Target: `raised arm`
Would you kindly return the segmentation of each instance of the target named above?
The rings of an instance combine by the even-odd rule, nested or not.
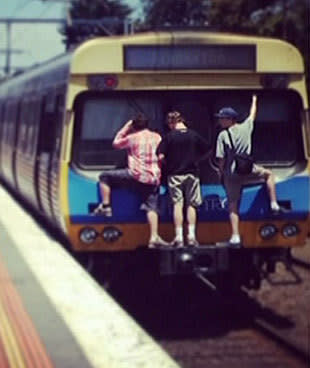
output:
[[[254,120],[256,116],[257,110],[257,96],[254,94],[252,97],[252,103],[250,111],[249,118],[250,118]]]
[[[112,145],[113,143],[113,147],[121,149],[123,148],[127,148],[128,139],[127,138],[128,134],[132,132],[132,120],[130,120],[119,130],[114,139]]]

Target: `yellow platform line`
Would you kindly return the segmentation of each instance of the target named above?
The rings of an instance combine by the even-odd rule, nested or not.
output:
[[[0,336],[11,368],[26,368],[25,362],[15,335],[13,330],[10,324],[9,319],[6,313],[3,305],[0,300]]]
[[[31,319],[25,309],[21,298],[17,291],[3,262],[0,254],[0,278],[3,282],[0,293],[1,317],[3,321],[3,325],[7,326],[8,333],[3,332],[3,336],[6,336],[7,342],[4,343],[6,352],[11,358],[12,362],[15,356],[17,360],[11,368],[52,368],[53,364],[48,356],[39,336]],[[24,359],[22,359],[23,364],[20,365],[21,361],[20,356]],[[11,354],[11,348],[14,353],[16,354]]]
[[[2,340],[0,334],[0,367],[3,368],[10,368],[8,358],[6,354]]]

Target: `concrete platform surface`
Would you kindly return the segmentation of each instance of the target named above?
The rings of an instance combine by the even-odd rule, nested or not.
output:
[[[0,276],[0,286],[4,291],[11,278],[12,283],[21,299],[21,304],[38,334],[38,338],[46,350],[49,362],[45,367],[70,368],[141,368],[172,368],[179,367],[177,363],[137,324],[86,272],[67,252],[62,246],[45,232],[30,215],[26,213],[4,189],[0,186],[0,259],[9,276]],[[11,363],[10,368],[36,368],[27,364],[27,358],[21,354],[19,365]],[[0,341],[5,335],[5,330],[0,327]],[[2,341],[2,346],[7,346],[6,342]]]

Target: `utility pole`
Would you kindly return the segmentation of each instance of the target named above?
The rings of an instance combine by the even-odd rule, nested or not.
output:
[[[13,54],[22,54],[24,51],[20,49],[4,48],[5,49],[0,49],[0,54],[6,54],[6,62],[4,67],[0,67],[0,69],[4,69],[4,71],[6,75],[10,74],[12,67],[11,68],[10,55]],[[17,67],[13,67],[13,69],[17,69]]]
[[[11,71],[11,54],[14,53],[20,53],[20,50],[13,50],[12,47],[12,38],[11,40],[12,27],[14,23],[26,23],[31,24],[35,23],[52,24],[52,23],[57,24],[65,23],[67,21],[63,18],[48,18],[44,19],[30,18],[0,18],[0,25],[1,23],[6,25],[6,49],[2,50],[6,53],[6,61],[4,69],[6,75],[9,75]]]

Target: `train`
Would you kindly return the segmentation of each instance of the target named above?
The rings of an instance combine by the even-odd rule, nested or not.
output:
[[[262,37],[194,30],[176,30],[93,38],[82,43],[73,50],[2,81],[0,85],[0,179],[36,212],[42,216],[67,239],[74,254],[108,259],[116,262],[125,255],[132,258],[151,259],[161,276],[200,275],[216,286],[234,281],[237,286],[259,287],[262,279],[275,270],[276,262],[288,261],[291,248],[304,245],[310,229],[310,160],[310,120],[303,57],[294,46],[282,40]],[[240,205],[242,249],[231,249],[227,242],[230,232],[225,190],[219,180],[214,159],[204,160],[200,165],[203,202],[198,212],[197,236],[200,246],[195,248],[147,250],[148,230],[145,215],[140,209],[139,196],[129,188],[115,188],[112,193],[113,214],[111,218],[92,215],[92,211],[100,201],[98,178],[102,170],[126,167],[126,151],[113,149],[113,138],[122,125],[139,111],[149,117],[151,128],[162,134],[166,133],[165,116],[168,111],[177,110],[182,112],[190,126],[210,142],[215,142],[219,130],[213,116],[222,106],[232,106],[243,115],[248,112],[251,97],[254,93],[260,96],[253,140],[253,153],[256,162],[271,169],[276,177],[276,187],[279,203],[288,210],[277,216],[269,214],[267,190],[263,183],[254,183],[244,188]],[[172,208],[165,181],[160,186],[160,234],[164,239],[173,240]]]

